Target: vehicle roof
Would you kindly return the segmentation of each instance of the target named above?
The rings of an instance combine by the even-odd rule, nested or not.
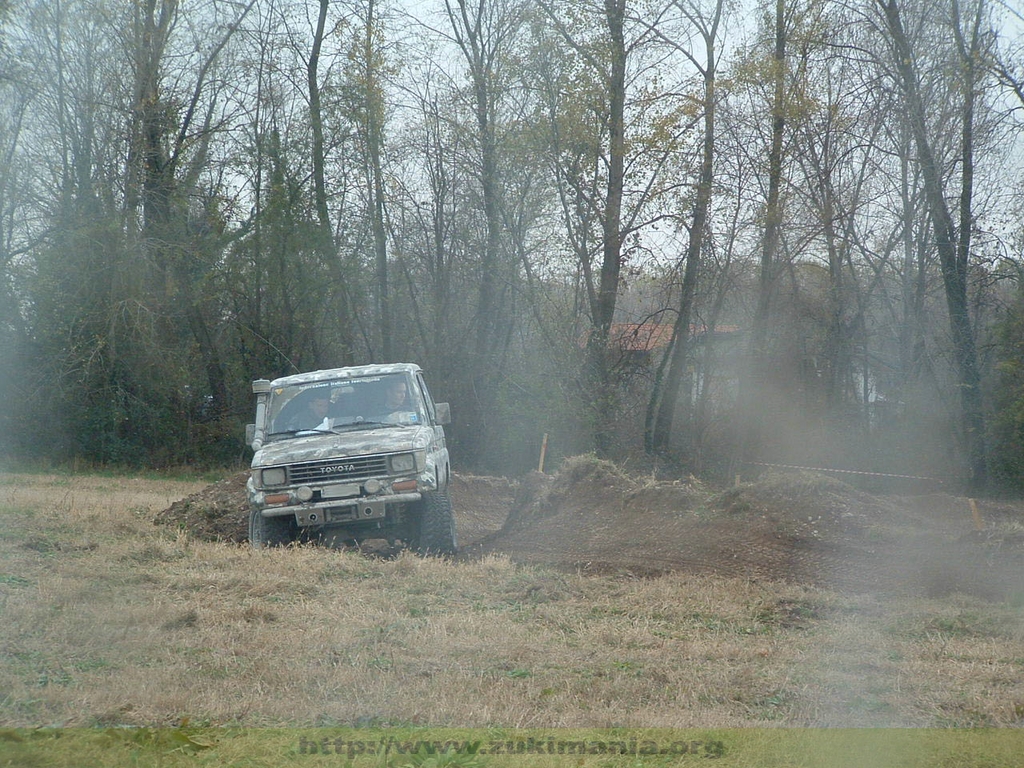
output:
[[[401,373],[417,373],[422,370],[417,364],[407,363],[393,363],[389,364],[376,364],[320,370],[280,377],[271,382],[271,387],[279,387],[299,385],[321,381]]]

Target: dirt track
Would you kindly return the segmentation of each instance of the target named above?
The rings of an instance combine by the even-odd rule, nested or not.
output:
[[[808,474],[774,475],[718,494],[693,483],[665,483],[629,477],[607,462],[579,458],[553,477],[535,473],[515,482],[490,477],[456,476],[451,489],[464,559],[502,552],[519,561],[587,572],[650,575],[677,571],[795,582],[846,591],[935,596],[961,592],[992,600],[1024,600],[1024,504],[980,500],[976,519],[968,499],[947,494],[903,496],[867,494],[836,480]],[[200,538],[245,541],[246,509],[243,472],[179,502],[158,515],[158,522],[184,526]]]

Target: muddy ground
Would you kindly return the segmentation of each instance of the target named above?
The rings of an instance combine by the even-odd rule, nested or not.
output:
[[[518,480],[456,474],[450,487],[461,547],[459,558],[476,558],[488,553],[505,553],[516,561],[587,572],[649,576],[678,571],[800,583],[837,590],[937,597],[958,592],[985,599],[1024,602],[1024,501],[981,499],[974,501],[952,493],[882,494],[865,492],[838,480],[810,473],[773,474],[726,490],[708,488],[695,481],[664,482],[627,475],[608,462],[585,458],[568,461],[555,476],[534,473]],[[247,510],[244,487],[246,472],[211,485],[158,513],[157,522],[184,528],[197,538],[244,542],[247,534]]]

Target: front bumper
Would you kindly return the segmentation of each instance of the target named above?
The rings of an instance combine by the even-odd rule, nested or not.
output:
[[[265,517],[276,517],[293,516],[300,527],[340,524],[384,520],[387,516],[388,507],[419,501],[422,497],[422,493],[416,492],[383,495],[371,497],[339,498],[331,498],[313,502],[266,506],[264,493],[258,491],[251,499],[252,507]]]

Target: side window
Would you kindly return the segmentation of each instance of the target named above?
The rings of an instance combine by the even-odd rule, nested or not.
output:
[[[425,382],[420,374],[416,374],[416,381],[424,402],[426,406],[428,417],[431,423],[436,422],[436,416],[434,403],[427,389]]]

